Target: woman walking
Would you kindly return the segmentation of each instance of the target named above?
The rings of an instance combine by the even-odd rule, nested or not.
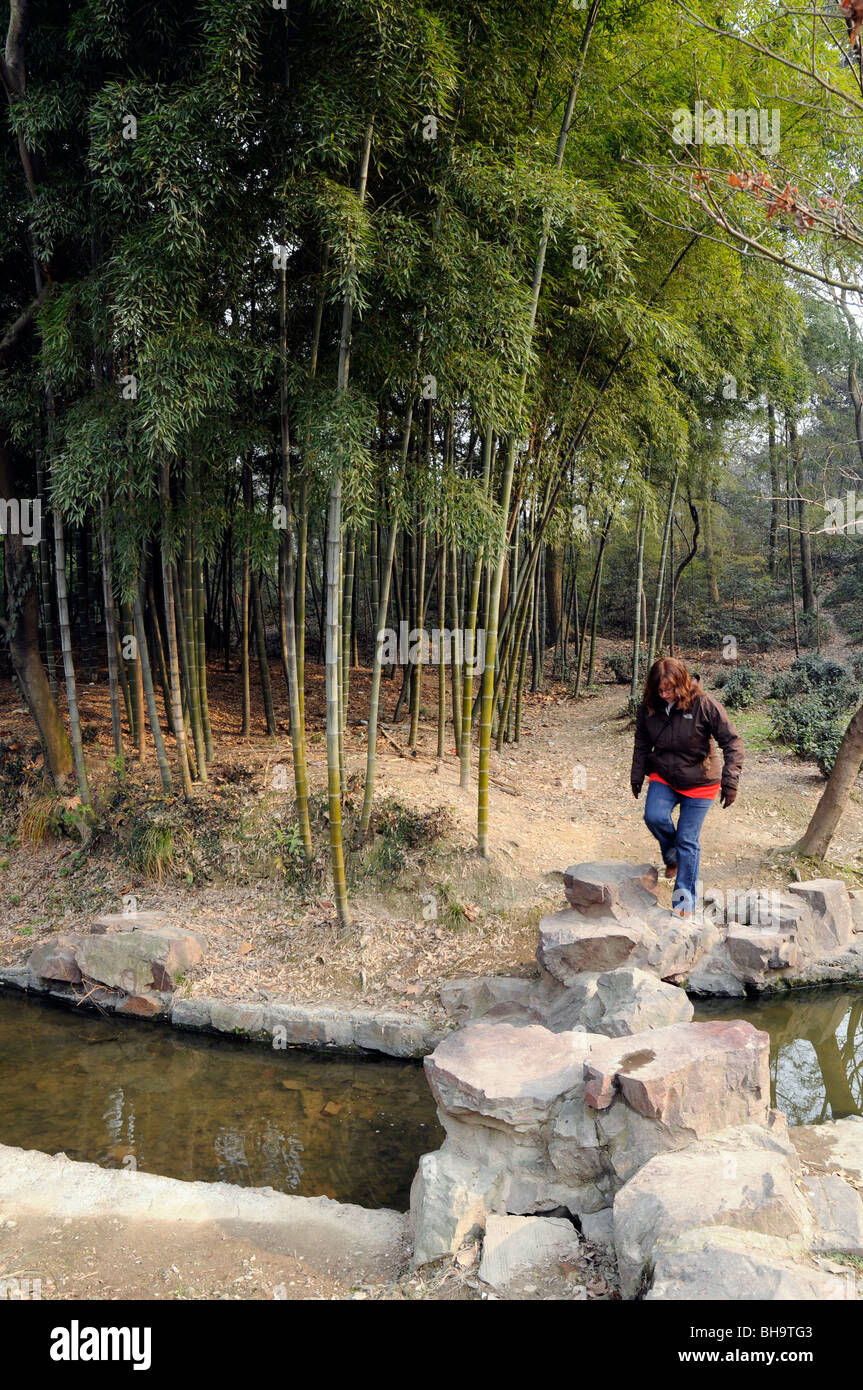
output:
[[[680,659],[658,659],[649,670],[637,715],[631,781],[633,795],[638,799],[646,773],[648,782],[644,821],[661,848],[666,878],[674,878],[673,909],[678,916],[689,917],[694,909],[700,857],[700,831],[708,810],[719,792],[723,808],[735,801],[743,760],[743,742],[723,707],[713,697],[702,690]],[[723,749],[722,774],[714,741]],[[670,817],[676,805],[679,809],[677,824]]]

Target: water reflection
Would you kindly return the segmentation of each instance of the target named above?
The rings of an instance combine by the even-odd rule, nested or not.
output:
[[[863,988],[845,985],[790,993],[768,999],[697,1001],[695,1020],[742,1018],[770,1034],[771,1101],[794,1124],[810,1124],[863,1113]]]
[[[179,1178],[229,1182],[307,1195],[325,1195],[370,1207],[389,1206],[407,1210],[410,1186],[420,1154],[438,1147],[443,1139],[421,1065],[405,1062],[363,1061],[290,1051],[275,1051],[239,1041],[186,1034],[164,1026],[78,1014],[41,1001],[0,994],[0,1143],[55,1152],[112,1167],[136,1168]]]

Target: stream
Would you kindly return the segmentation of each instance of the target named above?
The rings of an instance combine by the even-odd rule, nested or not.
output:
[[[153,1023],[80,1014],[54,1003],[0,992],[0,1142],[115,1168],[130,1167],[184,1180],[222,1181],[309,1196],[323,1195],[370,1208],[408,1209],[410,1186],[421,1154],[439,1147],[444,1137],[421,1065],[413,1061],[373,1060],[290,1049],[276,1051],[250,1042],[196,1034]]]
[[[372,1208],[408,1209],[411,1182],[421,1154],[438,1148],[444,1137],[421,1065],[411,1061],[375,1060],[289,1049],[280,1052],[240,1040],[190,1033],[153,1023],[74,1013],[59,1004],[0,992],[0,1142],[117,1168],[129,1167],[186,1180],[223,1181],[311,1196],[322,1195]],[[863,1113],[863,987],[837,986],[745,1000],[698,1001],[695,1020],[743,1018],[770,1034],[771,1101],[796,1125]]]

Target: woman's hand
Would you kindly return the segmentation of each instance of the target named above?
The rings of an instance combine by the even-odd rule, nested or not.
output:
[[[643,785],[641,781],[631,781],[631,787],[633,795],[637,800]]]
[[[720,799],[721,805],[726,808],[733,804],[737,795],[737,789],[728,787],[721,790]]]

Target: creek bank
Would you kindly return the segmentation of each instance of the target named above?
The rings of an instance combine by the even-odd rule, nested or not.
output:
[[[110,1014],[164,1020],[179,1028],[242,1036],[280,1048],[297,1046],[337,1051],[377,1053],[396,1058],[422,1057],[432,1050],[441,1036],[423,1017],[334,1003],[297,1004],[277,999],[256,1003],[206,997],[175,998],[175,991],[187,969],[202,962],[206,943],[200,934],[176,926],[158,913],[107,914],[93,920],[89,933],[60,934],[35,947],[26,965],[0,968],[0,984],[47,996],[74,1007],[84,1007]]]
[[[35,1219],[46,1225],[110,1219],[129,1227],[162,1230],[167,1241],[181,1240],[184,1232],[193,1237],[207,1228],[226,1237],[242,1236],[262,1250],[290,1259],[301,1259],[316,1270],[344,1279],[390,1276],[405,1263],[406,1217],[389,1209],[372,1210],[323,1198],[286,1195],[270,1188],[248,1189],[221,1182],[187,1182],[139,1171],[105,1168],[39,1152],[0,1145],[0,1187],[3,1222]]]

